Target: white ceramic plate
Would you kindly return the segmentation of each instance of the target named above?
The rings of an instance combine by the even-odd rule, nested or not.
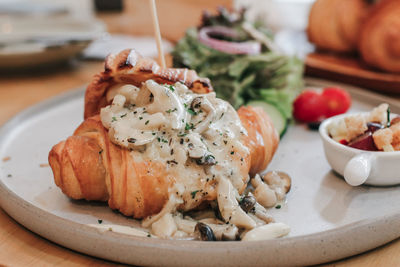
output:
[[[67,17],[20,17],[4,17],[0,18],[0,69],[7,69],[24,68],[64,61],[77,55],[85,49],[94,39],[99,38],[106,28],[103,23],[99,21],[91,19],[85,19],[79,20]]]
[[[21,113],[4,125],[0,132],[0,159],[10,156],[10,160],[0,162],[0,204],[9,215],[32,231],[63,246],[91,255],[120,262],[138,265],[164,265],[173,266],[206,265],[212,266],[303,265],[316,264],[335,260],[363,252],[400,237],[400,186],[383,188],[363,186],[355,188],[346,184],[343,179],[332,172],[324,156],[322,144],[317,131],[311,131],[302,125],[296,125],[289,128],[269,169],[274,170],[282,170],[290,174],[293,180],[293,187],[281,209],[271,209],[270,214],[278,221],[290,225],[292,230],[289,236],[281,239],[251,242],[213,242],[165,240],[135,236],[107,231],[103,232],[87,224],[97,224],[99,219],[103,220],[103,224],[137,225],[136,221],[113,212],[105,204],[82,201],[71,201],[54,185],[51,168],[39,166],[47,162],[47,154],[53,145],[70,135],[82,121],[83,107],[83,90],[79,89],[44,102]],[[394,112],[400,113],[400,105],[386,98],[367,92],[345,86],[349,89],[354,101],[351,112],[365,111],[382,102],[389,102]],[[327,86],[316,80],[309,80],[309,84],[316,86]]]

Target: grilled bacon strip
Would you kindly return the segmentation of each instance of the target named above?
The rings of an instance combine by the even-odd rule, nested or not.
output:
[[[113,86],[117,84],[131,84],[140,87],[141,83],[147,80],[152,79],[159,83],[173,84],[177,82],[181,82],[194,92],[199,94],[211,92],[213,90],[210,82],[208,78],[200,78],[195,71],[184,68],[169,68],[163,69],[152,59],[143,57],[133,49],[127,49],[117,54],[110,54],[105,61],[105,70],[99,74],[97,74],[87,88],[85,96],[85,100],[84,119],[99,114],[101,108],[109,104],[106,98],[107,91]]]

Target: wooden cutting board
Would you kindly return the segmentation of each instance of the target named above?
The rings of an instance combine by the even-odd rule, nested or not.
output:
[[[347,56],[342,56],[334,54],[316,52],[308,54],[305,61],[306,75],[313,76],[355,85],[373,90],[378,92],[394,94],[400,94],[400,74],[384,73],[367,66],[357,57]]]

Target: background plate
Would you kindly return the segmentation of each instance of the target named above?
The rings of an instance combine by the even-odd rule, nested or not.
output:
[[[7,122],[0,131],[0,159],[11,158],[0,162],[0,204],[9,215],[26,227],[44,237],[66,247],[91,255],[111,260],[138,265],[167,265],[171,266],[204,265],[224,266],[231,265],[306,265],[326,262],[357,254],[376,247],[400,237],[400,186],[383,188],[363,186],[354,188],[346,184],[343,179],[333,173],[324,157],[322,145],[318,133],[307,129],[304,125],[292,125],[281,142],[276,155],[268,169],[273,170],[282,170],[290,174],[293,180],[292,189],[281,209],[271,209],[270,214],[279,222],[283,222],[291,226],[292,230],[289,236],[281,239],[252,242],[210,242],[165,240],[127,235],[108,231],[103,232],[87,224],[97,224],[98,219],[102,219],[104,224],[117,224],[131,226],[139,225],[137,221],[113,212],[103,203],[68,200],[54,184],[51,168],[41,165],[47,163],[47,155],[53,145],[70,135],[81,122],[83,115],[83,88],[54,98],[26,110]],[[352,112],[366,111],[382,102],[389,102],[393,112],[400,113],[400,105],[396,102],[378,95],[348,86],[341,85],[349,90],[353,98]],[[308,86],[325,86],[334,84],[308,79]]]

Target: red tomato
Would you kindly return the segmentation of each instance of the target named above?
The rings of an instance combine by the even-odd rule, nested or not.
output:
[[[296,99],[293,104],[294,110],[293,108],[294,117],[298,120],[305,122],[316,122],[322,119],[326,111],[327,107],[320,93],[314,90],[306,90],[301,93]]]
[[[349,94],[345,91],[343,89],[331,87],[332,88],[325,88],[323,92],[322,91],[322,95],[325,99],[327,106],[327,110],[325,116],[327,117],[331,117],[340,114],[344,113],[350,108],[351,104],[351,98]]]
[[[345,91],[343,89],[330,87],[331,88],[325,88],[322,92],[314,90],[306,90],[301,93],[296,99],[293,104],[293,114],[296,119],[307,123],[314,122],[318,122],[325,118],[344,113],[350,108],[351,102],[351,98],[349,94]]]

